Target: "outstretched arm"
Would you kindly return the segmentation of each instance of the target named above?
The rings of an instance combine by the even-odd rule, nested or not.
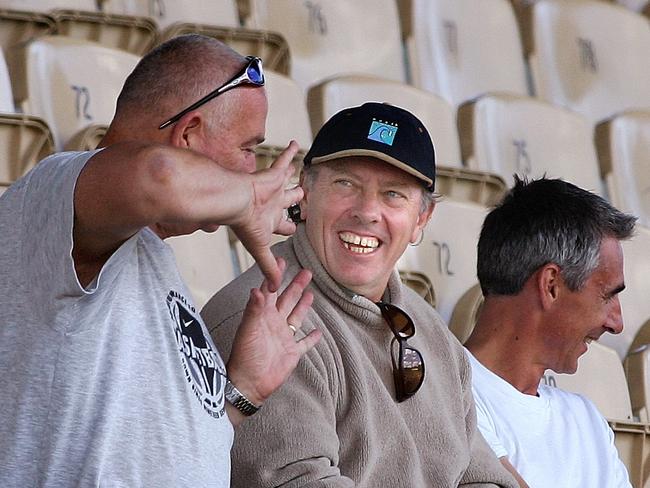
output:
[[[133,142],[126,142],[109,146],[92,157],[79,176],[75,190],[74,259],[78,277],[84,286],[93,279],[111,254],[127,239],[145,226],[151,226],[169,235],[188,233],[200,228],[213,228],[218,225],[231,225],[270,281],[269,286],[273,291],[279,286],[280,272],[269,248],[270,234],[274,231],[290,233],[292,224],[283,221],[283,210],[302,197],[302,189],[284,190],[293,172],[290,162],[298,147],[293,142],[271,168],[252,174],[233,172],[196,152],[164,145]]]
[[[227,367],[228,375],[233,384],[254,404],[261,405],[287,378],[297,365],[301,357],[317,343],[321,336],[321,331],[315,330],[296,342],[293,331],[289,326],[299,329],[314,298],[310,291],[304,291],[311,279],[311,272],[302,269],[281,294],[269,291],[269,284],[266,279],[260,288],[251,290],[250,298],[235,337]],[[245,417],[231,405],[227,404],[228,414],[233,424],[238,425]],[[282,273],[286,267],[285,261],[278,257],[278,267]]]

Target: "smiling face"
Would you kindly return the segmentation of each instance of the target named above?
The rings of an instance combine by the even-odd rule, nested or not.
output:
[[[623,256],[620,241],[611,237],[604,237],[601,244],[599,265],[580,290],[571,291],[563,285],[556,305],[558,311],[552,323],[548,325],[547,342],[547,351],[551,360],[548,367],[558,373],[574,373],[577,369],[578,358],[587,351],[589,343],[607,332],[618,335],[623,329],[623,323],[618,295],[624,288]]]
[[[380,300],[386,288],[390,274],[409,242],[416,242],[430,217],[433,206],[421,213],[423,187],[416,178],[397,168],[374,158],[352,157],[319,164],[313,181],[303,184],[305,195],[301,205],[301,213],[305,221],[307,236],[319,259],[332,278],[344,287],[373,301]]]

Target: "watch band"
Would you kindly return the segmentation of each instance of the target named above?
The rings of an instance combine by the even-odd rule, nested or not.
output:
[[[226,384],[224,393],[226,400],[241,412],[244,416],[250,416],[257,412],[260,407],[255,405],[251,402],[236,388],[229,378]]]

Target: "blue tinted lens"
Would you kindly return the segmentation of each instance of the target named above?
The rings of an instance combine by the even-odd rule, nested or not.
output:
[[[247,69],[247,73],[248,79],[252,82],[256,84],[264,84],[264,77],[261,71],[261,68],[258,63],[252,63]]]

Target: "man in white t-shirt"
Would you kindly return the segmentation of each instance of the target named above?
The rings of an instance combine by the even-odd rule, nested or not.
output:
[[[620,333],[623,326],[618,294],[624,289],[623,256],[620,241],[631,236],[636,218],[620,212],[600,197],[561,180],[541,179],[528,182],[516,178],[515,186],[485,219],[478,245],[478,276],[485,300],[473,332],[466,344],[473,371],[473,384],[480,430],[500,460],[515,476],[522,487],[613,488],[630,486],[627,472],[617,453],[611,429],[592,403],[584,397],[539,384],[546,369],[560,373],[575,373],[579,356],[587,351],[589,343],[605,333]]]

